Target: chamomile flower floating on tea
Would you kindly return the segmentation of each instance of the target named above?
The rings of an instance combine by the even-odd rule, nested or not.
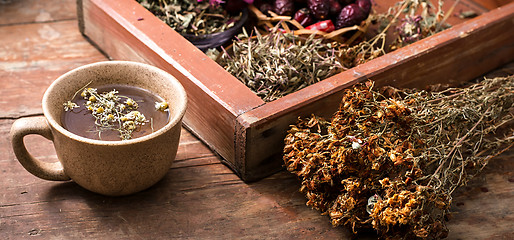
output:
[[[161,111],[169,111],[169,107],[167,102],[163,101],[161,102],[155,102],[155,106],[156,110]]]
[[[66,111],[70,111],[74,109],[74,108],[78,108],[79,106],[76,104],[70,101],[68,101],[62,105],[64,105],[65,112]]]
[[[168,120],[169,114],[168,104],[145,90],[121,85],[113,87],[108,91],[100,91],[96,88],[84,88],[78,98],[63,104],[65,112],[63,119],[64,126],[72,125],[83,130],[77,131],[69,130],[79,135],[87,137],[93,138],[90,133],[95,133],[98,140],[128,140],[134,138],[135,131],[141,136],[154,132],[156,126],[160,128],[166,124]],[[152,117],[148,118],[143,114],[143,110]],[[121,95],[117,89],[129,94]],[[151,107],[153,102],[155,102],[155,108]],[[81,101],[83,105],[76,104]],[[116,138],[111,132],[115,132]],[[72,114],[66,114],[67,111]]]

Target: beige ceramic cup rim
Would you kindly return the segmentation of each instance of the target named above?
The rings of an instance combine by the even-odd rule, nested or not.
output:
[[[178,91],[177,92],[184,101],[172,104],[180,104],[175,108],[179,110],[171,114],[168,123],[163,127],[149,134],[134,139],[113,141],[99,140],[92,139],[80,136],[69,131],[64,128],[55,117],[61,117],[59,116],[54,116],[49,112],[50,107],[49,105],[51,101],[48,101],[49,97],[54,93],[57,85],[62,81],[72,75],[76,72],[83,71],[90,68],[105,65],[130,65],[143,67],[159,73],[170,74],[156,67],[147,64],[129,61],[103,61],[85,65],[71,70],[57,78],[47,89],[44,94],[42,102],[43,113],[50,125],[51,125],[62,134],[74,140],[95,145],[126,145],[139,143],[158,136],[168,131],[181,121],[182,117],[186,111],[187,99],[185,91],[182,85],[175,79],[171,80],[171,82]]]

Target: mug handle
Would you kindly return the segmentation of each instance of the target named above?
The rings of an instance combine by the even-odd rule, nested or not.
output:
[[[24,136],[31,134],[37,134],[42,136],[49,140],[53,141],[53,136],[49,125],[45,117],[31,117],[29,118],[22,118],[15,121],[11,128],[11,140],[13,151],[18,160],[24,168],[32,174],[38,177],[46,180],[63,181],[70,180],[70,177],[65,174],[62,164],[59,161],[51,163],[38,160],[29,153],[26,148],[23,140]]]

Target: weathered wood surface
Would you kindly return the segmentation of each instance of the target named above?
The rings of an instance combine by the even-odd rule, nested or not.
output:
[[[507,4],[513,1],[511,0],[474,0],[474,2],[475,2],[486,8],[491,10],[496,8]]]
[[[106,59],[80,36],[75,16],[43,23],[34,22],[34,15],[41,11],[52,12],[53,1],[44,0],[34,9],[34,1],[18,0],[16,6],[34,14],[17,18],[15,22],[0,25],[0,134],[0,239],[238,239],[348,239],[351,235],[346,228],[334,228],[328,223],[328,218],[305,206],[305,198],[298,192],[299,184],[295,177],[283,171],[255,183],[247,184],[240,180],[231,170],[221,163],[219,158],[187,130],[183,130],[176,162],[164,179],[152,188],[127,197],[111,198],[92,193],[71,182],[52,182],[38,179],[23,169],[14,156],[9,141],[10,126],[16,118],[41,113],[40,104],[42,94],[51,81],[61,74],[77,66]],[[454,199],[454,217],[449,223],[450,233],[449,239],[513,239],[514,231],[511,226],[514,221],[514,151],[511,150],[492,162],[467,186],[458,191]],[[36,136],[28,136],[26,141],[32,155],[54,162],[56,158],[51,142]],[[46,26],[58,31],[60,39],[55,41],[42,40],[39,30]],[[4,14],[15,10],[0,4],[0,22],[5,23]],[[63,1],[62,6],[68,6],[75,1]],[[374,239],[372,233],[359,239]]]
[[[102,54],[87,42],[77,30],[77,23],[75,11],[75,3],[71,1],[36,1],[20,0],[0,5],[0,118],[8,117],[12,118],[27,115],[41,114],[41,100],[44,92],[53,80],[64,73],[76,67],[92,62],[106,60]]]

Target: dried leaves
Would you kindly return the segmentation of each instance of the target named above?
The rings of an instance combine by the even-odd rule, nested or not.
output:
[[[355,232],[361,228],[374,228],[384,238],[444,238],[447,233],[445,219],[452,201],[451,194],[456,188],[465,184],[487,164],[488,160],[514,144],[514,75],[506,78],[487,79],[468,88],[452,89],[434,93],[422,91],[388,89],[382,93],[372,90],[372,83],[358,85],[345,91],[339,110],[330,122],[315,116],[301,120],[291,127],[285,140],[284,159],[287,169],[298,176],[302,183],[301,192],[305,193],[308,200],[307,204],[329,216],[333,225],[349,225]]]
[[[272,101],[300,89],[329,77],[341,71],[341,66],[337,58],[335,50],[331,48],[329,44],[322,43],[320,39],[315,39],[313,35],[305,39],[289,33],[283,33],[276,31],[266,35],[262,35],[256,31],[256,36],[252,37],[247,36],[245,40],[235,41],[231,49],[231,53],[224,51],[218,62],[229,72],[241,81],[265,101]]]
[[[183,34],[202,35],[220,32],[222,32],[234,26],[237,21],[241,19],[241,14],[234,16],[230,16],[217,1],[208,1],[186,0],[136,0],[142,5],[167,24],[179,33]]]

